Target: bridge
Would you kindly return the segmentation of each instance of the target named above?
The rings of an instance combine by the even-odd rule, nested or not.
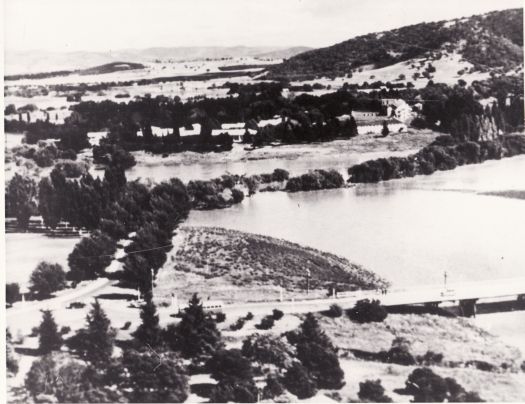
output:
[[[379,300],[382,305],[387,307],[405,305],[429,304],[434,305],[445,303],[458,302],[464,316],[475,315],[475,305],[478,300],[483,299],[518,298],[525,295],[525,277],[495,280],[449,283],[445,289],[444,285],[438,286],[415,286],[404,289],[391,289],[383,293],[379,290],[348,292],[335,297],[320,299],[312,299],[290,300],[271,302],[233,304],[224,306],[223,311],[232,313],[252,311],[253,313],[277,308],[286,313],[301,313],[322,311],[328,309],[330,305],[337,304],[344,308],[352,308],[357,301],[364,299]]]

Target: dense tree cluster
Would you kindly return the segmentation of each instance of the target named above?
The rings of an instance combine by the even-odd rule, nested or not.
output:
[[[289,178],[286,187],[287,190],[291,192],[308,191],[339,188],[344,185],[344,180],[341,174],[335,170],[314,170],[300,176]]]
[[[460,142],[449,136],[440,137],[432,144],[424,148],[415,154],[403,158],[397,157],[383,158],[367,161],[349,168],[350,182],[357,183],[369,183],[424,174],[428,175],[438,170],[447,170],[452,169],[459,165],[479,163],[486,160],[503,158],[525,153],[525,141],[522,136],[512,135],[500,136],[498,140],[477,142],[470,141]]]

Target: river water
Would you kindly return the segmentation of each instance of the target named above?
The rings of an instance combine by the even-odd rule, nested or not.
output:
[[[191,211],[188,225],[218,226],[277,237],[341,255],[381,275],[397,286],[404,286],[442,283],[445,270],[450,281],[481,280],[521,276],[525,273],[525,200],[483,195],[485,191],[525,190],[525,155],[498,161],[492,161],[426,176],[390,181],[385,183],[360,185],[353,188],[314,192],[288,193],[261,193],[247,199],[241,204],[222,211]]]

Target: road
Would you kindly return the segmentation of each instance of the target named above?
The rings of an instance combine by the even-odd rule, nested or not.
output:
[[[379,300],[383,306],[393,306],[411,304],[420,304],[434,302],[452,302],[460,300],[498,298],[525,294],[525,277],[496,280],[467,282],[449,284],[446,289],[442,286],[429,286],[421,287],[415,286],[409,289],[390,290],[386,294],[376,291],[357,291],[348,296],[336,298],[315,299],[277,302],[249,303],[226,305],[222,311],[232,314],[243,313],[250,311],[254,314],[265,312],[269,313],[273,308],[277,308],[286,313],[301,313],[321,311],[328,309],[330,305],[336,303],[343,308],[353,307],[357,301],[364,299],[372,299]]]

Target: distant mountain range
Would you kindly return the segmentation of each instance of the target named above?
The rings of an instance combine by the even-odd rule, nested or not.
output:
[[[303,78],[307,76],[343,76],[363,66],[371,69],[384,67],[419,57],[438,59],[445,53],[449,55],[453,53],[458,54],[466,61],[472,64],[476,70],[489,71],[498,69],[506,71],[523,63],[523,9],[509,9],[454,20],[417,24],[383,32],[364,35],[327,47],[301,53],[269,69],[269,77]]]
[[[158,59],[163,60],[183,61],[237,57],[254,57],[278,59],[291,57],[297,54],[312,49],[305,47],[259,47],[237,46],[233,47],[158,47],[142,49],[128,49],[106,52],[68,52],[32,51],[5,51],[5,75],[48,72],[55,71],[84,69],[121,61],[139,63],[150,62]]]

